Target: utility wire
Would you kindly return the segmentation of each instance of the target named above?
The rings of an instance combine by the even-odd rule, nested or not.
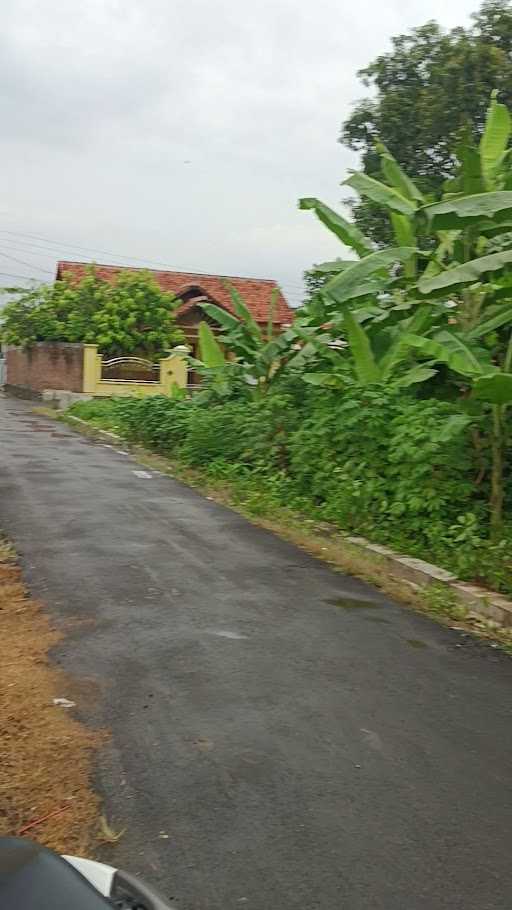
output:
[[[95,253],[108,256],[112,256],[119,259],[126,259],[158,266],[176,271],[180,271],[191,274],[200,274],[206,276],[212,275],[211,272],[192,271],[187,269],[178,269],[175,265],[131,255],[120,254],[116,252],[83,246],[70,243],[63,241],[58,241],[38,235],[1,229],[1,233],[5,233],[11,235],[27,237],[50,244],[62,247]],[[239,277],[237,276],[225,276],[228,277]]]
[[[119,259],[124,259],[149,265],[159,266],[163,268],[187,273],[207,276],[213,274],[210,272],[206,273],[201,271],[186,269],[178,269],[175,265],[145,258],[123,254],[112,251],[89,247],[52,239],[47,237],[26,232],[14,231],[4,229],[0,229],[0,233],[16,237],[22,237],[59,247],[61,249],[70,249],[95,253]],[[303,290],[298,284],[293,289],[302,294]],[[224,276],[227,277],[239,277],[237,276]]]
[[[6,237],[1,237],[0,241],[3,247],[7,247],[14,250],[27,251],[34,255],[49,257],[57,256],[57,252],[52,247],[37,245],[33,243],[18,239],[13,239]]]
[[[24,260],[19,259],[16,257],[10,255],[4,251],[0,250],[0,255],[10,260],[27,266],[49,274],[53,274],[54,273],[50,270],[42,267],[32,262],[28,262]]]
[[[23,252],[27,251],[33,255],[43,258],[48,258],[56,255],[53,250],[46,247],[14,240],[4,239],[1,241],[4,248],[9,245],[8,249]],[[304,294],[304,288],[301,286],[292,282],[283,281],[279,284],[286,291],[289,296],[300,296]]]
[[[33,276],[28,276],[9,273],[0,272],[0,277],[6,277],[15,278],[19,279],[32,281],[33,279],[34,281]]]

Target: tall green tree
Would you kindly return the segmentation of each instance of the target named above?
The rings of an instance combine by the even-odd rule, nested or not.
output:
[[[378,141],[383,142],[406,172],[414,175],[420,189],[436,198],[440,197],[444,181],[453,174],[456,163],[454,151],[462,131],[469,131],[476,142],[482,133],[490,92],[497,88],[501,102],[512,105],[512,8],[509,0],[487,0],[473,17],[473,25],[467,29],[460,27],[446,33],[434,20],[392,40],[392,50],[380,56],[359,73],[364,85],[372,90],[372,97],[360,101],[343,125],[340,141],[351,149],[361,152],[364,173],[379,179],[381,175],[381,160],[375,146]],[[372,200],[364,199],[353,206],[355,220],[363,232],[380,244],[391,241],[392,234],[385,212]]]

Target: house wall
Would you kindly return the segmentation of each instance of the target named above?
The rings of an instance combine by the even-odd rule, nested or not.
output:
[[[9,346],[6,352],[6,369],[5,386],[6,390],[24,397],[39,398],[43,389],[53,389],[83,392],[83,367],[84,357],[82,344],[48,343],[37,343],[26,349]]]

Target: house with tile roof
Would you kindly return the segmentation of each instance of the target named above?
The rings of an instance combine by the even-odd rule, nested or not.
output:
[[[262,328],[267,326],[271,299],[274,291],[278,286],[274,280],[228,276],[219,276],[200,273],[189,273],[166,270],[138,269],[125,266],[94,264],[95,271],[99,278],[112,283],[122,271],[149,271],[162,289],[171,293],[181,301],[177,314],[176,322],[182,329],[191,348],[195,353],[199,323],[207,319],[200,305],[204,302],[210,302],[232,313],[233,309],[229,289],[230,285],[240,294],[255,320]],[[293,312],[280,290],[273,311],[273,322],[276,332],[291,323],[293,318]],[[67,276],[78,281],[85,276],[92,263],[69,261],[60,261],[57,266],[57,280]]]

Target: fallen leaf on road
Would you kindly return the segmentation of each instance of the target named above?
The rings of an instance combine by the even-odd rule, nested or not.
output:
[[[125,832],[126,829],[123,829],[119,832],[115,832],[109,825],[104,815],[100,816],[100,827],[103,840],[108,843],[114,843],[118,842]]]

